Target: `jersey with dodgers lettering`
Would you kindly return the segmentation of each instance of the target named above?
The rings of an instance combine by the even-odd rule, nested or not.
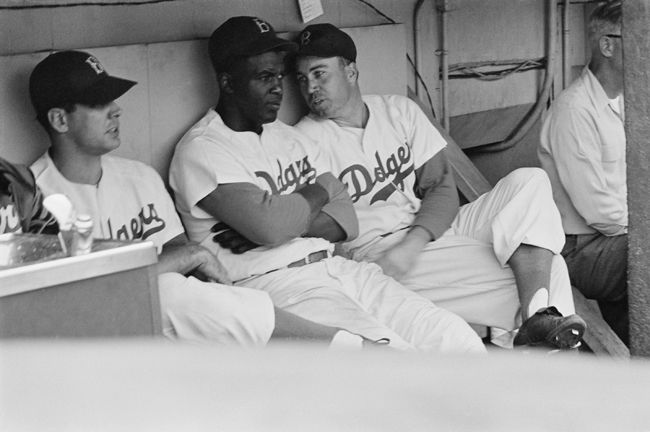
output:
[[[44,194],[62,193],[68,196],[75,208],[77,214],[85,213],[91,216],[94,222],[93,236],[97,238],[121,240],[151,240],[160,252],[165,243],[185,231],[175,210],[174,205],[158,173],[152,168],[140,162],[112,156],[102,156],[102,177],[97,185],[82,184],[70,182],[58,170],[46,151],[31,167],[37,182]]]
[[[446,141],[414,102],[405,97],[397,95],[365,95],[363,99],[370,113],[366,128],[341,127],[331,120],[319,118],[311,114],[303,118],[295,127],[318,143],[319,147],[327,150],[331,159],[331,170],[347,187],[359,219],[359,237],[345,244],[344,248],[355,258],[361,258],[370,247],[384,236],[411,226],[420,207],[420,200],[415,194],[416,179],[415,171],[446,146]]]
[[[282,245],[273,247],[267,246],[259,247],[241,254],[234,254],[213,242],[210,228],[219,221],[196,204],[222,184],[237,183],[252,183],[270,194],[289,194],[302,185],[313,182],[321,171],[320,167],[328,165],[321,160],[320,151],[313,143],[293,128],[279,121],[263,125],[262,135],[251,132],[236,132],[226,126],[220,116],[214,109],[210,109],[183,137],[176,147],[170,168],[170,184],[175,193],[176,204],[190,239],[201,242],[213,252],[226,269],[230,278],[237,281],[283,267],[316,251],[333,249],[333,245],[324,239],[316,238],[296,238]]]

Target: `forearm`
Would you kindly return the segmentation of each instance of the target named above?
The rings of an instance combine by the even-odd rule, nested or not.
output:
[[[359,228],[358,219],[352,202],[348,194],[347,189],[343,184],[339,184],[339,186],[330,202],[324,206],[319,214],[312,222],[306,235],[308,236],[324,238],[332,242],[347,241],[354,239],[358,236]]]
[[[402,241],[400,242],[400,246],[407,248],[412,251],[421,251],[431,239],[430,234],[425,228],[418,226],[413,226],[409,231]]]
[[[418,226],[411,228],[404,238],[397,244],[385,251],[379,259],[375,261],[382,269],[385,274],[398,280],[409,272],[416,262],[420,253],[429,241],[430,235],[427,230]]]
[[[348,237],[345,230],[331,216],[324,212],[320,212],[312,222],[308,230],[304,236],[307,237],[316,237],[323,238],[333,243],[344,241]]]
[[[439,238],[450,226],[458,212],[459,206],[458,194],[452,172],[444,154],[439,153],[424,165],[416,171],[417,184],[416,192],[421,198],[421,206],[412,225],[421,227],[429,233],[429,241]]]
[[[295,193],[283,195],[273,195],[262,190],[253,184],[243,183],[222,185],[199,202],[199,206],[220,221],[225,223],[254,243],[262,245],[271,245],[280,244],[297,237],[301,236],[307,232],[312,221],[318,214],[328,197],[326,192],[316,185],[309,185],[302,189],[300,193]]]

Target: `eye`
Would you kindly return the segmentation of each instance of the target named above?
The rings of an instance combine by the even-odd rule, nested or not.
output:
[[[320,70],[318,70],[314,72],[314,77],[316,78],[320,78],[324,76],[325,74],[325,72]]]
[[[272,81],[274,77],[274,75],[272,74],[264,74],[260,76],[260,79],[261,81],[266,83]]]
[[[303,75],[301,74],[296,76],[296,79],[299,84],[302,84],[306,82],[307,80],[307,78]]]

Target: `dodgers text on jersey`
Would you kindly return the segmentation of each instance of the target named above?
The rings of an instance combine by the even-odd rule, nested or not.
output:
[[[356,203],[360,198],[370,193],[374,190],[376,185],[390,180],[390,183],[376,191],[372,196],[370,200],[370,204],[379,201],[386,201],[395,192],[397,186],[404,192],[404,181],[414,170],[411,148],[406,144],[401,146],[383,162],[378,151],[374,154],[376,164],[372,173],[364,166],[360,164],[354,164],[349,166],[341,171],[339,178],[348,188],[348,191],[352,201]]]

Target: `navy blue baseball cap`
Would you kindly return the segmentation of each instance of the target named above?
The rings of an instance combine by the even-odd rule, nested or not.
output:
[[[109,75],[98,59],[89,53],[78,51],[62,51],[51,54],[36,65],[30,76],[29,89],[31,101],[38,114],[53,108],[62,106],[69,103],[77,103],[92,106],[106,104],[118,98],[135,85],[135,81],[120,78]]]
[[[357,53],[355,44],[350,36],[330,23],[327,23],[309,25],[300,32],[296,40],[299,46],[296,55],[301,57],[308,56],[312,56],[325,58],[334,57],[342,57],[352,62],[356,62]]]
[[[219,72],[224,71],[233,59],[239,57],[248,57],[274,50],[292,52],[297,48],[295,43],[278,37],[273,27],[266,21],[256,17],[245,16],[231,17],[215,30],[210,37],[208,44],[208,51],[215,71]]]

